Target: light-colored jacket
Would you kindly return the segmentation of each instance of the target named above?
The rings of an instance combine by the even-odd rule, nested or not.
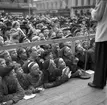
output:
[[[98,2],[95,8],[95,9],[92,10],[91,14],[93,19],[97,21],[99,23],[97,25],[95,38],[95,42],[102,42],[107,41],[107,0],[98,0]]]

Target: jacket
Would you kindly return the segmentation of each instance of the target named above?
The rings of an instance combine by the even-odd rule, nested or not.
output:
[[[10,74],[6,76],[2,78],[1,77],[0,84],[0,103],[5,102],[11,100],[15,103],[22,99],[23,99],[24,95],[24,91],[22,87],[20,85],[17,79],[14,75],[10,75]]]
[[[95,42],[102,42],[107,41],[107,0],[98,0],[98,2],[95,8],[95,9],[92,10],[91,14],[93,19],[97,21],[98,22],[97,25],[95,38]]]

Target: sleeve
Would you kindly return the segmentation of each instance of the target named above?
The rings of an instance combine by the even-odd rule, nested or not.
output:
[[[100,21],[102,18],[105,10],[106,4],[106,0],[101,0],[99,4],[97,5],[95,9],[92,10],[91,14],[93,19],[97,21]]]

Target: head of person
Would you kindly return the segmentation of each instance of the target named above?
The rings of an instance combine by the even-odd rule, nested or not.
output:
[[[61,70],[65,68],[66,66],[66,64],[64,60],[62,59],[64,58],[59,58],[55,59],[55,61],[57,68],[61,69]]]
[[[45,37],[43,33],[39,33],[40,40],[45,40]]]
[[[7,51],[5,51],[4,54],[4,58],[7,63],[11,62],[12,60],[12,59],[9,52]]]
[[[79,44],[76,46],[76,52],[78,53],[82,53],[86,50],[81,46],[83,45]]]
[[[12,28],[15,28],[16,29],[20,28],[20,23],[18,21],[14,21],[12,24]]]
[[[70,47],[66,46],[64,48],[64,56],[69,57],[73,55],[72,49]]]
[[[70,35],[71,33],[72,32],[68,29],[65,29],[63,30],[64,36]]]
[[[7,66],[6,63],[5,59],[1,58],[0,59],[0,66],[5,67]]]
[[[30,61],[34,61],[38,58],[37,49],[35,46],[31,48],[31,49],[30,58],[29,56]]]
[[[82,45],[84,49],[87,49],[85,50],[89,49],[90,45],[89,41],[84,41]]]
[[[64,35],[62,30],[60,30],[62,29],[58,30],[56,34],[57,38],[62,38]]]
[[[47,38],[49,37],[49,33],[50,33],[48,28],[47,28],[43,30],[43,33],[46,39]]]
[[[56,37],[56,32],[52,32],[50,38],[51,36],[51,40],[52,39]]]
[[[41,55],[44,60],[48,60],[53,59],[53,56],[52,51],[48,50],[45,50]]]
[[[24,72],[20,64],[16,62],[12,62],[14,63],[14,69],[16,73],[22,73],[20,74],[24,73]]]
[[[37,48],[37,56],[41,56],[42,53],[44,53],[44,49],[40,48]]]
[[[13,61],[17,61],[18,55],[17,54],[17,50],[15,49],[11,49],[9,52],[11,57]]]
[[[31,75],[37,75],[41,73],[39,66],[36,62],[30,62],[28,65],[29,70]]]
[[[18,58],[22,60],[27,60],[27,56],[26,49],[24,48],[20,48],[17,50]]]
[[[44,70],[47,70],[51,73],[55,72],[56,68],[57,68],[56,65],[55,61],[52,59],[47,59],[49,60],[45,60],[43,66]]]

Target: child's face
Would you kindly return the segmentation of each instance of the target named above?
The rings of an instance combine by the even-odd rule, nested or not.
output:
[[[56,33],[54,31],[51,36],[51,38],[52,38],[56,37]]]
[[[36,47],[33,47],[32,50],[32,54],[36,56],[35,57],[39,56],[41,53],[42,52],[38,51]]]
[[[39,34],[40,40],[45,40],[45,38],[43,34],[41,33]]]
[[[16,30],[18,28],[20,28],[20,23],[17,23],[15,26]]]
[[[32,47],[32,52],[37,52],[37,48],[36,47]]]
[[[22,67],[21,66],[17,68],[16,71],[22,73],[24,73]]]
[[[21,59],[26,60],[27,60],[27,56],[26,51],[24,48],[23,51],[20,56]]]
[[[6,63],[4,59],[2,62],[1,60],[0,66],[5,67],[6,67]]]
[[[63,32],[60,30],[57,34],[58,37],[63,37]]]
[[[66,66],[66,64],[62,58],[60,58],[58,64],[59,68],[65,68]]]
[[[39,70],[39,66],[36,62],[32,67],[31,69],[39,71],[37,70]]]
[[[11,61],[12,60],[10,54],[8,53],[4,55],[4,59],[7,61]]]
[[[39,66],[36,62],[31,68],[30,73],[35,74],[39,74],[40,72]]]
[[[83,47],[79,44],[77,47],[77,51],[79,52],[83,52]]]
[[[44,30],[44,35],[49,35],[49,30],[47,29]]]
[[[87,42],[85,42],[83,46],[86,50],[87,49],[89,48],[89,43]]]
[[[17,58],[17,51],[15,50],[14,49],[11,53],[11,57],[13,58]]]
[[[66,46],[64,53],[64,55],[69,56],[71,56],[73,54],[71,48],[67,47]]]
[[[45,57],[46,60],[53,59],[53,54],[51,53]]]

